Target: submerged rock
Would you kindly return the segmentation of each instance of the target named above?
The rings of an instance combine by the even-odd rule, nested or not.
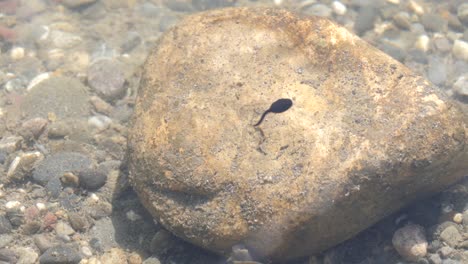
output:
[[[317,253],[348,239],[385,216],[416,199],[441,190],[468,172],[467,133],[461,110],[430,83],[387,55],[377,50],[342,27],[322,18],[298,16],[285,10],[234,8],[212,11],[190,16],[162,36],[146,63],[135,107],[135,115],[129,137],[130,179],[143,204],[160,223],[179,237],[210,250],[227,255],[233,247],[243,247],[254,257],[282,260]],[[272,110],[279,99],[291,99],[292,106]],[[267,110],[264,120],[255,126]]]

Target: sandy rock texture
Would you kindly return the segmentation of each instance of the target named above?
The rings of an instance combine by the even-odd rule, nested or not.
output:
[[[376,221],[416,199],[437,191],[453,183],[468,172],[467,126],[459,109],[426,80],[341,27],[323,18],[300,16],[285,10],[240,8],[229,8],[192,15],[163,35],[146,62],[129,137],[129,149],[131,181],[143,204],[162,225],[181,238],[218,253],[229,254],[233,246],[243,245],[256,257],[281,260],[317,253],[353,236]],[[282,113],[268,113],[260,126],[253,126],[277,99],[290,99],[294,105]]]

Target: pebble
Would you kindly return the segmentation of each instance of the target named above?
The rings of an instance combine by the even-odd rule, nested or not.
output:
[[[14,136],[5,136],[7,137],[3,137],[0,141],[0,151],[6,152],[8,154],[12,153],[20,149],[21,148],[21,144],[23,140],[22,137]]]
[[[426,239],[425,234],[424,228],[418,225],[410,224],[406,226],[399,229],[395,232],[393,236],[392,241],[394,247],[401,256],[405,259],[411,261],[417,261],[420,257],[424,257],[427,253],[427,249],[428,243]]]
[[[0,234],[0,248],[3,248],[11,243],[13,240],[14,239],[12,235],[6,234]]]
[[[79,253],[74,249],[67,245],[59,245],[50,248],[43,253],[40,257],[39,260],[40,264],[56,264],[61,263],[74,264],[78,264],[81,260],[82,259]]]
[[[440,256],[438,255],[440,254],[431,254],[428,258],[429,263],[432,264],[441,264],[442,262],[442,260]]]
[[[74,212],[70,212],[68,215],[68,219],[73,229],[79,232],[83,232],[87,230],[89,228],[89,224],[87,219],[83,216],[79,214]]]
[[[104,253],[101,257],[100,260],[102,264],[127,264],[127,259],[124,251],[118,248],[113,248],[108,252]]]
[[[447,30],[448,22],[447,20],[436,14],[431,13],[427,13],[422,15],[420,19],[422,24],[423,24],[425,29],[430,31],[439,32],[443,32]]]
[[[368,31],[374,28],[374,23],[377,18],[378,14],[378,9],[372,6],[364,6],[359,9],[354,26],[354,30],[357,34],[361,36],[362,35],[367,31]]]
[[[7,172],[8,181],[15,181],[21,180],[32,171],[33,168],[36,163],[41,161],[44,157],[43,154],[38,151],[30,152],[23,153],[16,157],[11,163]]]
[[[96,190],[100,188],[106,183],[107,179],[107,175],[103,173],[96,170],[90,170],[83,170],[79,172],[80,186],[86,189],[91,190]]]
[[[112,110],[113,109],[111,105],[99,97],[97,96],[92,96],[90,99],[90,101],[97,112],[102,114],[107,115],[111,114]]]
[[[93,254],[90,248],[86,246],[84,246],[81,248],[81,252],[85,257],[90,258]]]
[[[58,122],[54,122],[49,126],[48,133],[48,137],[52,139],[56,139],[63,138],[71,133],[70,128],[67,122],[63,122],[59,121]]]
[[[451,49],[451,45],[449,41],[446,37],[437,37],[433,39],[433,42],[435,46],[439,51],[444,52],[449,52]]]
[[[10,55],[11,59],[16,60],[20,60],[24,58],[25,54],[25,49],[22,47],[13,47],[10,51]]]
[[[411,28],[411,24],[410,15],[406,12],[400,12],[393,16],[393,20],[395,24],[399,27],[403,29],[409,30]]]
[[[27,91],[29,91],[35,87],[37,85],[43,81],[49,79],[51,75],[49,72],[44,72],[46,73],[42,73],[33,78],[29,83],[27,87]]]
[[[164,229],[160,229],[154,236],[151,241],[150,248],[151,252],[155,254],[160,255],[164,254],[172,248],[173,248],[176,243],[177,239],[168,231]]]
[[[48,249],[52,247],[53,245],[50,240],[49,240],[45,234],[37,234],[39,235],[35,235],[33,239],[36,246],[40,251],[42,253],[43,253]]]
[[[468,42],[467,42],[460,40],[455,40],[452,50],[452,52],[457,58],[462,59],[466,61],[468,61]]]
[[[438,58],[430,57],[429,59],[429,63],[427,73],[427,77],[430,81],[436,85],[444,85],[446,81],[447,77],[447,69],[445,64],[442,60]]]
[[[450,256],[449,255],[454,251],[454,249],[448,246],[443,246],[443,247],[439,249],[439,253],[442,258],[446,258]]]
[[[458,224],[461,224],[463,220],[463,215],[460,213],[456,213],[455,215],[454,213],[453,220],[454,222]],[[467,87],[468,89],[468,86]]]
[[[457,13],[458,19],[466,25],[468,25],[468,3],[466,3],[459,5],[457,9]]]
[[[123,67],[120,62],[110,59],[99,59],[90,65],[88,72],[88,83],[101,97],[107,101],[113,101],[121,98],[125,94],[126,90],[124,85],[125,81],[125,76],[123,71]]]
[[[16,264],[35,264],[37,260],[39,255],[31,248],[29,247],[21,247],[14,250],[16,251],[16,252],[19,257],[19,258]]]
[[[11,233],[13,227],[12,226],[9,220],[4,216],[6,215],[0,215],[0,234],[6,234]]]
[[[427,52],[429,50],[430,44],[430,38],[426,35],[420,35],[417,39],[415,43],[415,48],[420,50],[424,52]]]
[[[111,125],[112,121],[109,117],[102,115],[96,115],[98,116],[93,116],[88,119],[88,125],[100,131],[106,130]]]
[[[6,263],[17,263],[18,259],[18,258],[16,254],[13,250],[4,248],[5,249],[0,249],[0,261],[4,261]]]
[[[331,8],[324,4],[314,4],[304,10],[307,14],[322,17],[329,17],[331,16],[332,10]]]
[[[27,120],[23,123],[20,130],[20,134],[26,139],[32,139],[32,138],[36,139],[41,135],[48,123],[47,119],[41,118],[35,118]]]
[[[447,227],[440,233],[440,239],[450,246],[453,247],[455,247],[456,246],[458,242],[462,241],[462,237],[460,233],[456,227],[451,225]]]
[[[91,166],[92,162],[90,158],[80,153],[72,152],[58,152],[46,158],[38,164],[33,173],[33,179],[38,183],[46,187],[47,190],[51,192],[54,197],[58,196],[60,192],[61,188],[61,183],[60,178],[64,173],[68,172],[72,172],[79,171],[87,169]]]
[[[147,259],[142,262],[142,264],[161,264],[160,260],[158,258],[154,257],[151,257]]]
[[[71,33],[59,30],[52,30],[49,35],[49,37],[51,40],[53,45],[57,48],[64,49],[68,49],[72,48],[76,46],[82,42],[82,38],[81,37]]]
[[[346,5],[339,1],[333,1],[332,4],[332,8],[334,12],[338,15],[343,15],[347,12],[347,8]]]
[[[458,77],[458,78],[453,85],[453,89],[456,94],[463,96],[468,96],[468,73]],[[467,223],[465,224],[468,225],[468,211],[466,212],[464,212],[462,217],[463,219],[463,223]]]
[[[409,3],[408,7],[409,7],[411,11],[412,11],[418,15],[423,15],[425,13],[424,9],[418,2],[414,0],[410,0]]]
[[[58,235],[65,236],[69,236],[75,233],[75,232],[71,226],[66,223],[62,221],[60,221],[56,223],[55,230]]]
[[[80,7],[82,6],[91,4],[96,2],[98,0],[62,0],[61,3],[67,7],[70,8],[75,8]]]

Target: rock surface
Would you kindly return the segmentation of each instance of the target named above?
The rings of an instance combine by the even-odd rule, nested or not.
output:
[[[190,16],[163,36],[146,63],[136,104],[133,125],[129,132],[130,178],[143,204],[160,223],[179,237],[221,254],[228,254],[233,246],[243,245],[255,256],[279,260],[317,253],[351,237],[383,217],[416,199],[442,189],[463,176],[468,171],[466,144],[467,140],[466,125],[458,108],[428,82],[404,66],[347,31],[325,19],[302,17],[281,10],[237,8],[212,11]],[[280,113],[269,113],[258,127],[254,125],[272,104],[282,97],[293,101],[292,107]]]

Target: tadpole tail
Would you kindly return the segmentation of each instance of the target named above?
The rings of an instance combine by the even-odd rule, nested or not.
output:
[[[261,124],[265,117],[268,112],[269,114],[269,111],[265,111],[262,115],[260,119],[254,126],[257,126]]]

